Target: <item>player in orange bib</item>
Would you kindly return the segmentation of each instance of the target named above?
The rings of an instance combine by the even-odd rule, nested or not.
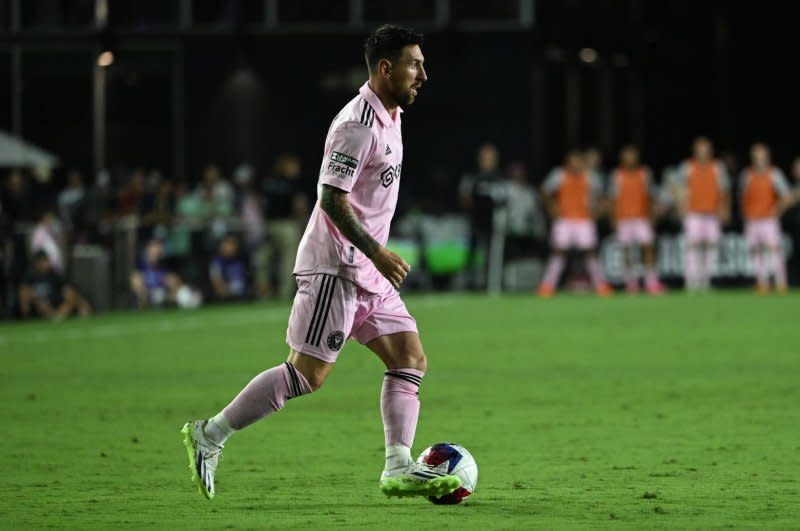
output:
[[[713,146],[708,138],[700,137],[693,143],[693,157],[680,165],[678,175],[680,186],[684,193],[678,200],[684,215],[684,229],[686,241],[685,256],[685,266],[686,288],[691,291],[703,291],[709,288],[719,239],[721,234],[721,224],[727,223],[730,217],[730,181],[723,164],[713,157]]]
[[[565,165],[552,170],[546,179],[543,188],[546,203],[554,221],[551,236],[553,251],[548,262],[543,279],[538,290],[539,297],[549,297],[554,294],[565,263],[565,253],[572,248],[585,253],[588,271],[597,294],[603,296],[609,296],[612,291],[606,281],[596,252],[597,240],[594,211],[602,191],[602,185],[596,173],[587,171],[583,154],[579,151],[571,151],[567,156]]]
[[[751,166],[743,170],[740,176],[739,197],[743,216],[745,220],[745,235],[756,280],[756,292],[765,293],[769,291],[769,279],[771,272],[774,276],[775,286],[778,292],[785,292],[787,288],[787,275],[780,228],[779,215],[792,204],[792,194],[783,172],[772,165],[769,148],[765,144],[757,143],[751,147]]]
[[[639,289],[639,280],[636,273],[638,266],[633,264],[634,252],[638,246],[644,265],[644,284],[648,293],[655,295],[661,294],[664,290],[658,277],[653,243],[654,239],[651,220],[652,204],[656,191],[652,182],[652,175],[650,169],[640,163],[638,149],[634,146],[630,145],[623,148],[620,153],[620,166],[611,173],[608,194],[612,207],[611,214],[615,229],[616,237],[624,253],[624,271],[626,290],[630,293],[637,293]]]

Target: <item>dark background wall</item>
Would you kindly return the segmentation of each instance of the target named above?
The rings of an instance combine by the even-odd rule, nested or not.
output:
[[[428,28],[425,50],[430,79],[417,103],[404,116],[407,171],[423,178],[441,167],[456,174],[471,166],[476,145],[489,139],[499,145],[506,161],[520,159],[529,163],[537,180],[573,144],[600,144],[611,158],[623,141],[640,140],[648,159],[656,168],[685,158],[693,136],[709,134],[721,148],[744,158],[749,143],[759,138],[773,144],[778,162],[785,166],[800,150],[793,64],[798,50],[788,9],[775,1],[744,5],[711,2],[612,0],[535,1],[535,25],[529,30],[475,32],[452,28]],[[259,2],[197,2],[194,20],[208,25],[209,31],[183,35],[175,30],[176,8],[163,6],[143,13],[136,3],[112,2],[111,31],[61,45],[57,42],[23,52],[23,136],[60,155],[67,165],[92,170],[91,69],[98,47],[112,44],[116,61],[108,69],[107,124],[107,161],[114,167],[143,166],[173,172],[175,119],[171,101],[176,64],[171,47],[176,40],[183,49],[186,174],[178,178],[196,178],[199,166],[216,161],[227,170],[247,159],[266,172],[277,153],[299,152],[308,171],[315,172],[329,121],[366,76],[360,50],[363,31],[253,32],[248,17],[260,17]],[[10,126],[10,43],[32,42],[7,33],[9,0],[0,0],[0,117],[0,128]],[[573,71],[579,82],[580,121],[577,136],[570,139],[566,129],[568,109],[566,72]],[[385,2],[366,2],[368,16],[377,21],[405,18]],[[86,6],[61,12],[59,20],[84,28]],[[47,17],[35,15],[40,3],[24,3],[23,24],[46,25]],[[480,2],[457,3],[461,18],[480,19]],[[579,50],[589,47],[599,52],[599,60],[591,64],[578,60]],[[341,5],[323,2],[316,7],[327,17],[339,16]],[[283,18],[301,17],[290,3],[280,2]],[[610,100],[601,99],[602,83],[610,83]],[[434,2],[413,2],[416,11],[426,11]],[[511,3],[495,2],[497,11]]]

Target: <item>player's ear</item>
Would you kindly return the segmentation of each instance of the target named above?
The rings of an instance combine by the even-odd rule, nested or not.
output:
[[[381,77],[388,79],[391,75],[392,63],[387,59],[381,59],[378,64],[378,71]]]

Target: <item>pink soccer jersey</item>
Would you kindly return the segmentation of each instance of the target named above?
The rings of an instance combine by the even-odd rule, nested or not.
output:
[[[392,287],[377,270],[369,259],[340,232],[320,207],[319,199],[323,183],[350,193],[348,199],[365,230],[381,245],[386,244],[397,201],[403,154],[400,107],[392,117],[366,82],[359,90],[359,94],[344,107],[333,120],[327,135],[317,188],[318,198],[299,246],[294,271],[295,276],[322,273],[338,276],[352,281],[368,292],[380,293]]]

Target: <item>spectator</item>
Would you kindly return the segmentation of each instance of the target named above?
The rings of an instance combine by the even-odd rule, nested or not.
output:
[[[96,243],[100,242],[110,244],[109,231],[109,222],[113,221],[119,208],[118,203],[111,186],[111,180],[109,172],[102,169],[97,175],[96,181],[86,194],[86,211],[85,215],[88,231],[90,235],[90,240]]]
[[[508,222],[507,233],[509,250],[515,255],[527,255],[534,246],[535,240],[539,239],[544,235],[545,227],[545,222],[542,214],[540,202],[535,189],[529,182],[524,164],[518,162],[510,165],[509,170],[508,197]]]
[[[276,160],[273,174],[262,181],[262,189],[266,202],[267,233],[270,244],[270,253],[267,263],[271,265],[278,264],[276,275],[273,268],[272,280],[277,284],[276,294],[282,299],[289,299],[294,292],[295,284],[291,277],[303,227],[309,215],[308,196],[304,193],[301,178],[301,166],[299,160],[294,155],[283,155]]]
[[[3,209],[11,226],[22,221],[31,221],[31,217],[34,207],[34,200],[28,179],[24,176],[21,170],[12,170],[7,179],[0,199],[3,205]]]
[[[45,210],[42,214],[38,223],[32,232],[30,247],[32,252],[43,251],[47,254],[53,269],[60,274],[65,273],[65,263],[62,250],[63,236],[61,225],[52,210]]]
[[[250,264],[257,297],[266,297],[270,291],[269,273],[267,261],[269,257],[269,250],[266,240],[266,228],[264,214],[264,199],[258,192],[254,179],[254,169],[248,164],[241,164],[234,172],[235,181],[238,188],[238,211],[243,225],[246,250],[250,258]]]
[[[232,235],[227,235],[220,244],[218,252],[212,259],[209,269],[209,273],[214,297],[219,300],[243,300],[247,294],[247,271],[246,266],[240,255],[238,239]]]
[[[493,227],[493,219],[496,208],[505,202],[506,183],[499,169],[499,152],[493,144],[488,143],[479,147],[477,155],[477,168],[476,172],[465,174],[459,185],[459,195],[462,208],[467,212],[470,219],[470,237],[468,257],[468,263],[472,270],[471,284],[473,288],[479,288],[486,280],[486,266],[477,267],[478,255],[482,254],[486,264]]]
[[[146,176],[144,168],[137,168],[132,172],[127,183],[121,193],[119,200],[120,214],[123,216],[129,216],[138,215],[141,211],[141,204],[146,192]]]
[[[147,240],[153,238],[162,238],[166,237],[168,229],[172,222],[175,211],[175,198],[173,194],[172,180],[159,178],[153,183],[154,189],[146,194],[141,204],[141,222],[144,229],[141,240]]]
[[[65,283],[62,276],[53,268],[48,255],[45,251],[40,250],[35,253],[33,266],[22,282],[19,291],[19,302],[21,317],[26,318],[34,315],[45,318],[59,320],[66,318],[76,311],[82,316],[87,316],[91,314],[91,306],[74,288]]]
[[[86,217],[78,211],[85,208],[85,204],[86,192],[84,187],[82,174],[76,170],[70,170],[67,177],[67,186],[59,193],[57,202],[61,219],[64,223],[67,231],[75,232],[79,214],[82,218]]]
[[[162,264],[163,250],[163,245],[159,240],[153,239],[146,244],[142,257],[130,278],[130,285],[138,308],[142,309],[149,306],[160,306],[164,304],[175,304],[178,291],[182,284],[180,278],[176,275],[167,271]]]
[[[200,202],[204,204],[207,215],[212,218],[224,218],[234,214],[234,195],[232,187],[222,176],[219,167],[215,165],[209,165],[204,168],[202,181],[195,191],[196,196]]]

